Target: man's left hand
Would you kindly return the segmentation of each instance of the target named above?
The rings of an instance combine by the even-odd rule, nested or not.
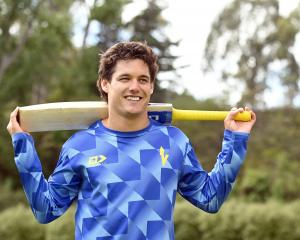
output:
[[[251,130],[256,120],[256,116],[254,112],[247,107],[244,108],[246,109],[240,108],[232,108],[231,110],[226,117],[224,121],[224,123],[225,129],[233,131],[241,132],[245,132],[250,133]],[[236,115],[245,111],[249,111],[251,115],[251,120],[247,122],[239,121],[234,120],[235,115]]]

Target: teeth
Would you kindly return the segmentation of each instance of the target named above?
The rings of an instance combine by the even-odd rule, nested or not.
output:
[[[136,101],[140,100],[140,97],[136,96],[127,96],[126,99],[129,100]]]

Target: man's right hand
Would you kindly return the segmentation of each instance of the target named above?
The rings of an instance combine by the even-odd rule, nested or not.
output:
[[[10,120],[7,126],[7,129],[10,135],[14,135],[12,134],[19,132],[24,132],[20,126],[17,120],[18,110],[19,112],[19,107],[17,107],[10,115]]]

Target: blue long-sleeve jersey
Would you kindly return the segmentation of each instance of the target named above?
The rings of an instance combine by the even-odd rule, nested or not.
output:
[[[26,133],[17,133],[12,136],[15,153],[15,160],[25,192],[33,212],[38,221],[42,223],[50,222],[64,213],[73,201],[77,199],[77,208],[75,218],[75,238],[89,240],[128,239],[135,240],[149,239],[153,240],[160,239],[174,239],[174,230],[173,213],[177,191],[194,205],[208,212],[217,212],[231,190],[234,182],[245,157],[248,134],[225,130],[222,149],[212,170],[209,174],[202,168],[188,139],[180,130],[172,126],[163,126],[151,120],[149,126],[143,130],[132,132],[119,132],[108,129],[99,121],[91,125],[89,129],[77,132],[64,144],[55,170],[48,180],[44,178],[41,164],[35,149],[32,137]]]

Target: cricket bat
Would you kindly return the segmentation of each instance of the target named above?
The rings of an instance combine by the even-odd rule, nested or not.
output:
[[[84,129],[88,128],[90,124],[100,119],[104,119],[108,117],[107,103],[99,101],[83,101],[79,102],[61,102],[41,104],[20,107],[18,118],[21,128],[25,131],[32,132],[67,130]],[[148,106],[148,116],[157,121],[164,124],[170,124],[175,121],[186,120],[224,120],[229,111],[210,111],[188,110],[181,110],[173,108],[172,104],[158,103],[150,103]],[[237,114],[235,120],[242,121],[247,121],[251,120],[251,113],[246,111],[245,112]]]

